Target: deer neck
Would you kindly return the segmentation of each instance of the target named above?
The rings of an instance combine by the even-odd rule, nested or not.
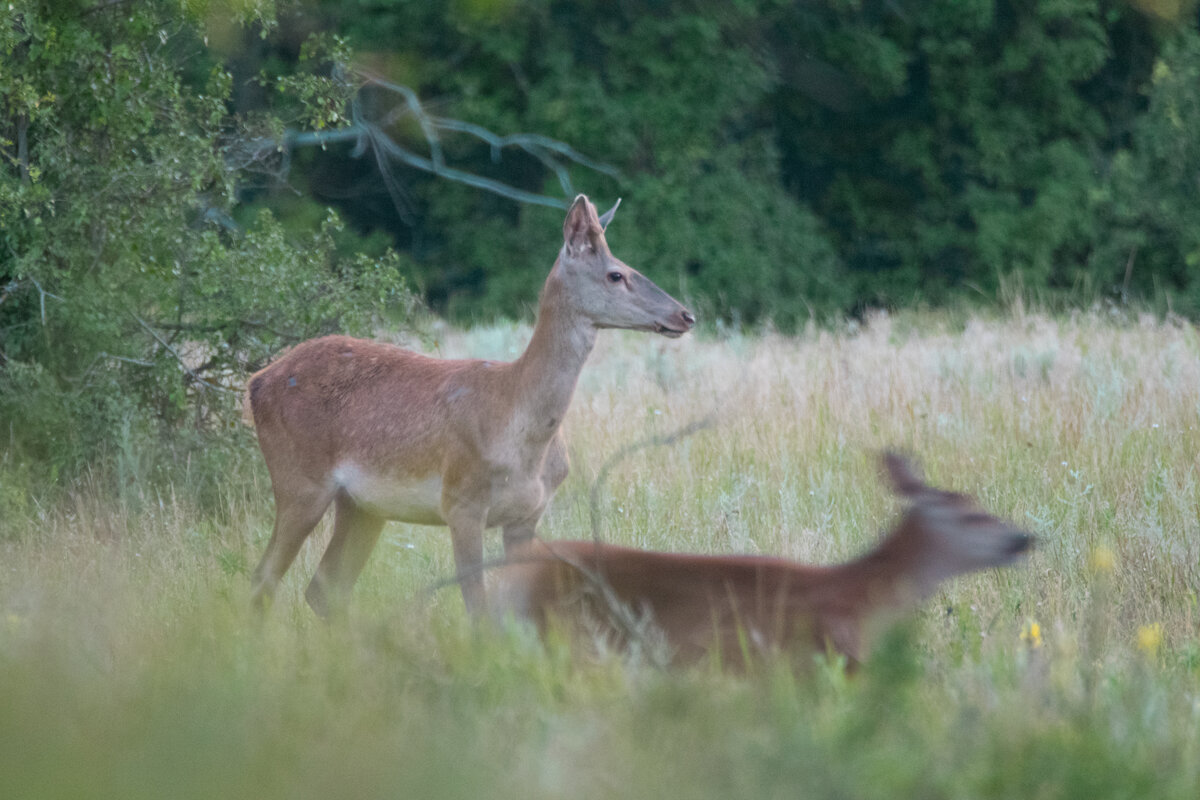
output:
[[[834,568],[839,574],[836,580],[861,587],[859,595],[865,605],[864,610],[894,611],[900,612],[919,604],[933,594],[939,584],[954,574],[919,547],[919,538],[907,535],[903,527],[885,538],[877,547],[855,560]]]
[[[553,272],[542,293],[537,320],[528,347],[514,364],[517,397],[516,402],[517,410],[533,424],[535,431],[547,430],[547,439],[556,432],[569,406],[583,367],[595,344],[596,328],[590,321],[574,313],[566,304],[566,297]]]

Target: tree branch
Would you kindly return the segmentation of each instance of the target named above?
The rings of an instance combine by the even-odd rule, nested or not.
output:
[[[704,417],[665,435],[656,435],[628,444],[617,451],[603,463],[589,490],[589,515],[592,537],[596,544],[602,544],[600,510],[600,496],[609,474],[619,462],[636,451],[652,447],[672,445],[681,440],[715,425],[718,412],[713,411]]]
[[[428,114],[413,89],[363,71],[357,71],[363,86],[379,89],[397,95],[401,103],[376,121],[363,117],[357,93],[350,101],[350,126],[332,131],[285,131],[282,137],[258,137],[233,143],[226,150],[226,162],[230,169],[246,169],[279,155],[283,161],[276,172],[281,178],[287,174],[290,151],[300,147],[353,143],[352,157],[362,157],[369,149],[374,156],[382,179],[402,220],[412,217],[405,207],[402,185],[393,173],[393,165],[400,164],[522,203],[565,209],[575,193],[567,168],[572,163],[619,180],[620,174],[616,168],[587,157],[565,143],[537,134],[524,133],[500,135],[474,123]],[[494,162],[500,161],[504,149],[515,147],[532,156],[555,174],[563,191],[563,197],[554,197],[524,190],[506,183],[448,165],[441,142],[444,133],[464,134],[489,144]],[[398,143],[385,129],[405,114],[410,114],[416,119],[428,154],[415,152]],[[334,73],[342,79],[347,70],[338,68]]]
[[[132,312],[128,312],[133,319],[148,333],[171,355],[175,358],[184,372],[196,383],[211,389],[229,394],[239,394],[236,391],[211,383],[186,364],[183,358],[162,336],[140,317]]]

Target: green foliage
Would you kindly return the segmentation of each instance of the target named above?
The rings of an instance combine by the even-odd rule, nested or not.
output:
[[[578,188],[607,203],[622,195],[626,204],[612,238],[618,253],[712,316],[793,326],[799,321],[880,305],[952,302],[965,295],[1002,302],[1017,286],[1046,299],[1164,298],[1190,313],[1198,284],[1190,210],[1196,206],[1188,115],[1194,108],[1195,7],[1099,0],[964,0],[960,2],[715,3],[699,0],[665,9],[647,2],[319,3],[330,27],[347,36],[363,59],[451,112],[498,131],[536,129],[622,171],[619,179],[577,173]],[[457,315],[511,315],[531,306],[543,267],[556,248],[554,215],[406,174],[412,204],[407,220],[381,218],[367,201],[349,200],[341,207],[357,224],[386,226],[414,259],[421,284],[434,304]],[[509,155],[497,162],[486,145],[450,137],[441,144],[474,169],[531,190],[554,193],[549,174],[530,159]],[[335,150],[325,157],[348,168],[355,161]]]
[[[1098,251],[1097,260],[1106,268],[1113,283],[1121,281],[1122,292],[1167,292],[1178,301],[1178,310],[1193,316],[1200,312],[1200,228],[1197,222],[1200,205],[1200,142],[1195,133],[1200,127],[1200,37],[1188,32],[1172,37],[1157,60],[1146,92],[1149,108],[1135,123],[1131,147],[1115,158],[1105,200],[1110,236]]]
[[[213,20],[272,22],[269,4],[250,2],[185,4],[149,0],[111,5],[25,2],[14,3],[0,34],[0,65],[0,229],[0,416],[7,446],[18,458],[30,461],[45,478],[75,473],[97,456],[119,459],[123,449],[169,451],[185,440],[184,429],[223,432],[235,416],[241,375],[287,344],[330,330],[366,331],[381,309],[409,309],[399,255],[384,250],[372,258],[347,250],[341,222],[332,212],[301,234],[290,235],[266,212],[240,226],[233,222],[239,175],[229,156],[248,129],[228,112],[233,78],[202,43]],[[327,85],[298,78],[286,87],[301,92],[298,107],[329,108]]]
[[[421,96],[447,98],[455,114],[497,130],[541,130],[622,171],[622,180],[578,174],[579,186],[603,206],[622,196],[625,202],[610,233],[615,252],[668,290],[679,293],[708,314],[751,321],[771,319],[784,327],[851,304],[852,296],[825,226],[785,189],[768,110],[774,79],[770,55],[749,46],[759,37],[762,11],[747,5],[701,4],[668,14],[651,14],[640,4],[534,2],[461,7],[399,2],[384,9],[324,4],[333,24],[348,35],[365,59],[388,63],[397,78],[417,87]],[[561,213],[530,207],[517,208],[494,198],[416,178],[410,183],[422,211],[408,234],[421,282],[432,302],[454,313],[488,316],[517,313],[532,306],[543,276],[560,244]],[[447,140],[442,144],[482,174],[501,172],[512,184],[552,194],[548,173],[515,156],[494,164],[487,147]]]
[[[964,284],[994,297],[1007,274],[1017,274],[1031,287],[1066,287],[1077,283],[1088,250],[1102,235],[1095,213],[1108,131],[1094,85],[1107,79],[1106,71],[1135,71],[1144,65],[1114,63],[1125,54],[1111,52],[1113,31],[1139,25],[1133,15],[1111,12],[1093,0],[1046,3],[984,1],[922,4],[901,15],[855,4],[826,10],[816,25],[815,49],[836,69],[848,96],[836,105],[814,103],[809,96],[785,91],[783,130],[787,162],[813,182],[802,191],[839,235],[838,249],[860,280],[860,296],[894,303],[914,294],[936,300]]]

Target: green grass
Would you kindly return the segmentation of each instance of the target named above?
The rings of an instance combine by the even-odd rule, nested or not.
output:
[[[351,621],[332,630],[313,619],[300,595],[320,556],[320,535],[306,547],[262,624],[248,611],[248,571],[260,554],[271,525],[270,488],[258,461],[233,465],[220,503],[202,515],[188,501],[189,487],[153,492],[132,486],[115,498],[85,484],[52,509],[8,492],[0,542],[0,798],[691,797],[1196,797],[1200,781],[1200,523],[1200,340],[1188,324],[1082,315],[1056,319],[1021,314],[1002,319],[884,318],[833,333],[668,341],[643,335],[604,333],[566,422],[574,468],[541,528],[547,538],[589,537],[588,488],[606,458],[625,444],[716,412],[717,425],[670,447],[636,452],[613,469],[600,502],[606,539],[663,549],[772,553],[814,562],[841,560],[869,545],[899,507],[878,480],[877,451],[892,446],[918,457],[932,483],[975,493],[987,508],[1034,530],[1042,544],[1025,566],[958,579],[883,640],[862,673],[849,680],[836,664],[772,665],[749,677],[702,669],[667,674],[640,663],[573,656],[560,641],[544,647],[526,631],[477,629],[465,620],[456,590],[426,591],[453,569],[444,529],[390,525],[356,591]],[[511,358],[524,344],[527,328],[446,332],[437,352]]]

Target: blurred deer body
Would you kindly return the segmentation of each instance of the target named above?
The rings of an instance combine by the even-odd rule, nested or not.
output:
[[[903,459],[889,454],[884,461],[895,490],[912,502],[897,525],[873,550],[850,562],[831,566],[804,565],[779,558],[662,553],[579,541],[529,542],[521,546],[493,576],[494,613],[532,620],[543,631],[557,620],[572,623],[582,618],[620,639],[629,637],[625,620],[647,617],[664,637],[675,661],[687,663],[714,654],[727,664],[743,664],[746,659],[777,651],[835,651],[846,656],[852,666],[865,658],[874,625],[915,605],[931,595],[940,583],[956,575],[1013,563],[1033,544],[1032,536],[979,509],[969,497],[925,486]]]
[[[578,196],[564,222],[564,244],[543,289],[535,328],[526,350],[514,363],[430,358],[389,344],[334,335],[303,342],[250,379],[245,402],[271,476],[277,510],[274,532],[253,577],[253,600],[259,606],[269,599],[306,538],[331,504],[335,506],[334,534],[305,596],[314,610],[323,616],[343,607],[387,519],[449,527],[465,603],[472,612],[483,610],[482,537],[485,528],[502,526],[506,551],[530,537],[550,498],[568,472],[568,459],[560,428],[598,329],[607,327],[645,330],[676,338],[692,328],[694,317],[668,294],[612,255],[603,233],[616,207],[600,218],[586,196]]]

